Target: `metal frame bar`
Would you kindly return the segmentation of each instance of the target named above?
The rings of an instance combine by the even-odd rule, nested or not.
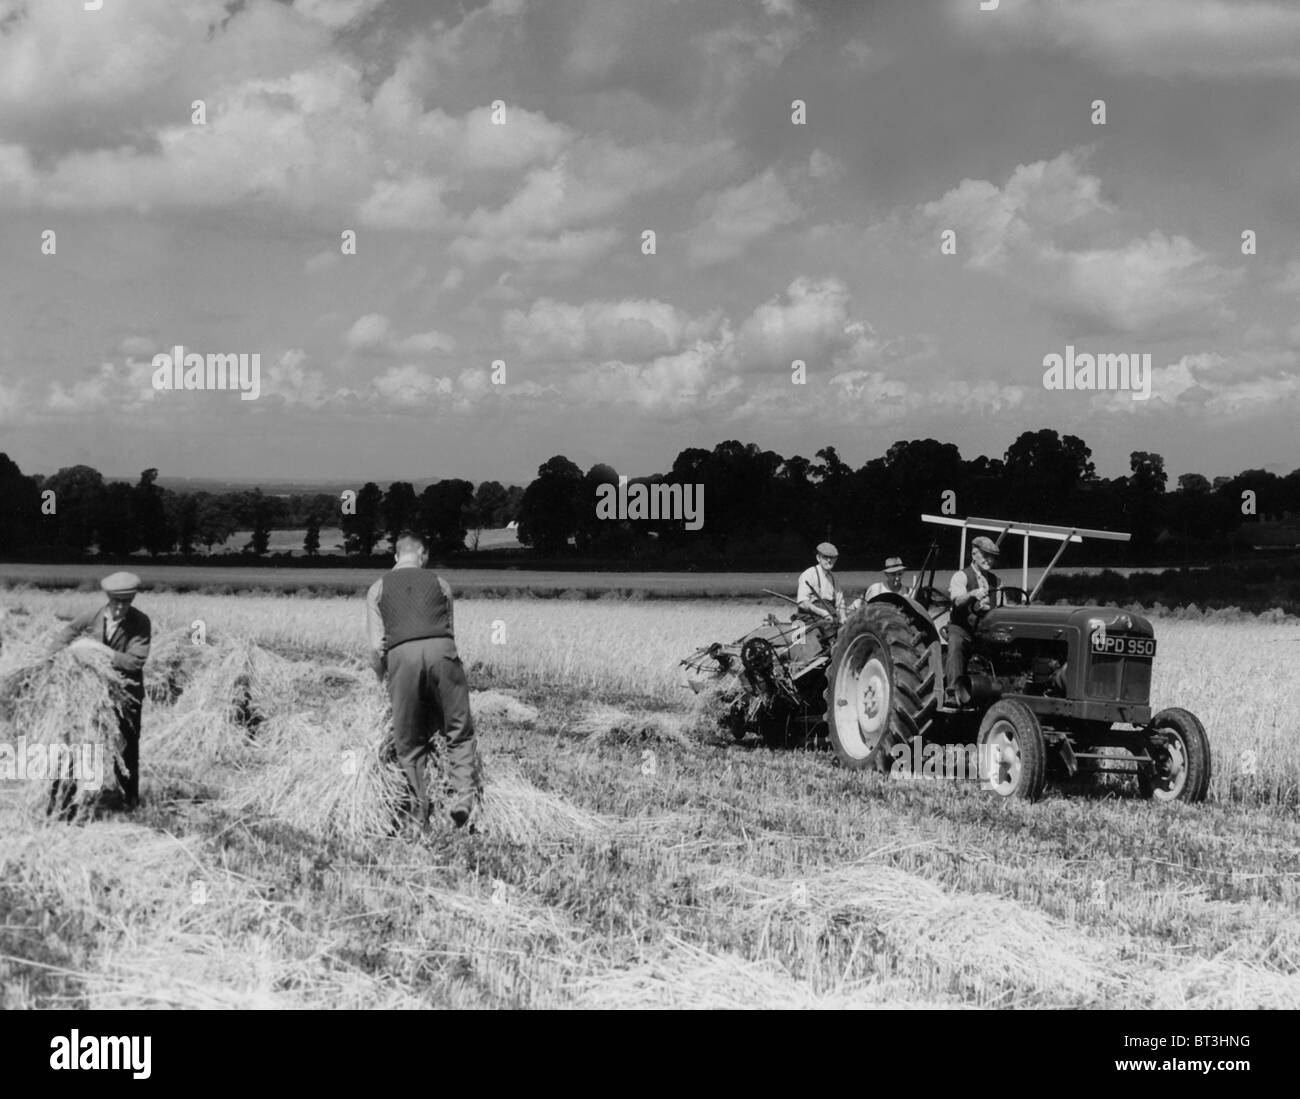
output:
[[[954,517],[922,514],[920,519],[927,523],[988,531],[999,534],[1007,533],[1075,542],[1081,542],[1088,538],[1129,542],[1132,536],[1127,533],[1093,529],[972,517],[960,519]]]

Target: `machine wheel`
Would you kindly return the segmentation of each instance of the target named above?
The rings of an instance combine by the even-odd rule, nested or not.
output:
[[[1208,792],[1211,773],[1211,756],[1208,738],[1203,725],[1191,712],[1180,708],[1168,708],[1157,713],[1151,723],[1148,751],[1155,762],[1155,769],[1141,768],[1138,774],[1139,789],[1143,797],[1159,801],[1179,800],[1194,803],[1204,800]]]
[[[839,763],[850,769],[889,769],[889,748],[926,733],[937,711],[933,665],[934,643],[901,610],[889,604],[869,603],[840,628],[827,672],[826,715],[829,737]]]
[[[1046,781],[1046,746],[1041,727],[1035,714],[1021,702],[1004,698],[993,704],[986,713],[980,725],[977,742],[984,786],[1003,797],[1013,797],[1035,802],[1041,795]]]

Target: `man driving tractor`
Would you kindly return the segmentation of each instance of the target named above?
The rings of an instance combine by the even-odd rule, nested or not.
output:
[[[951,613],[948,628],[948,646],[945,673],[947,695],[954,696],[956,680],[965,672],[966,659],[979,619],[993,607],[1000,581],[991,568],[1000,552],[996,543],[986,536],[977,536],[971,543],[971,565],[954,573],[950,582]]]

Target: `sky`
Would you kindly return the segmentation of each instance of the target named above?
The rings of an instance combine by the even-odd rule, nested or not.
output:
[[[1048,427],[1086,439],[1101,476],[1125,475],[1131,450],[1160,452],[1171,475],[1300,467],[1300,109],[1300,4],[1270,0],[1010,0],[984,12],[978,0],[192,0],[0,1],[0,448],[30,473],[86,462],[107,474],[242,479],[528,479],[555,453],[634,476],[667,470],[680,449],[736,439],[805,458],[830,444],[855,468],[901,439],[935,437],[974,455],[1000,456],[1020,432]],[[260,395],[154,388],[154,356],[178,344],[195,353],[260,355]],[[1044,357],[1076,353],[1151,355],[1151,395],[1044,388]]]

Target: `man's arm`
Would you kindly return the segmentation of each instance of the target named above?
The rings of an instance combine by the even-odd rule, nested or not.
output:
[[[62,628],[55,636],[51,642],[48,650],[51,654],[65,647],[91,627],[100,613],[99,609],[84,614],[74,619]]]
[[[379,605],[382,594],[382,577],[368,589],[366,599],[366,626],[370,663],[377,676],[382,679],[386,668],[384,627]]]
[[[801,574],[797,589],[797,602],[800,608],[826,618],[832,617],[832,613],[825,608],[824,601],[813,582],[811,574],[815,571],[810,569]]]
[[[133,674],[141,672],[147,660],[151,645],[151,623],[147,616],[141,615],[134,634],[129,637],[126,651],[112,651],[112,663],[117,670]]]
[[[964,571],[960,570],[954,573],[950,581],[949,594],[953,607],[963,606],[977,595],[968,591],[968,582]]]
[[[455,632],[454,623],[454,604],[452,590],[448,582],[439,575],[438,581],[442,592],[447,602],[448,625],[453,637]]]

